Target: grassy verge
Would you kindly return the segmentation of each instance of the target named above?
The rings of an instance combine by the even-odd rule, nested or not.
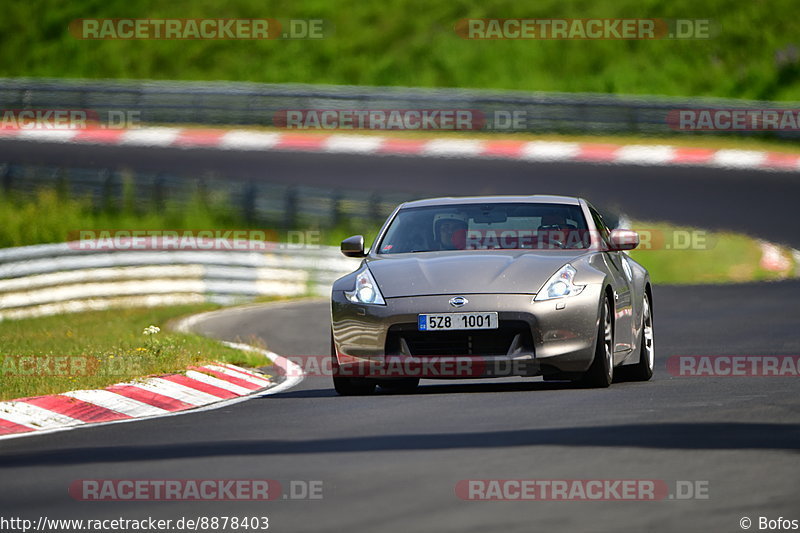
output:
[[[653,282],[660,284],[695,284],[740,282],[782,279],[790,276],[796,267],[789,250],[782,248],[782,254],[789,259],[790,268],[781,272],[765,270],[760,265],[762,252],[758,240],[744,235],[725,232],[708,232],[691,228],[662,223],[634,222],[631,227],[639,230],[643,238],[641,248],[630,251],[630,256],[649,270]],[[649,244],[644,235],[650,235]]]
[[[242,218],[232,207],[227,198],[205,198],[198,194],[191,198],[186,206],[173,202],[161,209],[151,205],[136,208],[132,179],[124,185],[120,205],[106,208],[94,207],[90,198],[75,197],[58,187],[42,188],[30,195],[12,192],[0,196],[0,247],[22,246],[43,243],[64,242],[69,238],[71,230],[122,229],[139,230],[163,228],[176,229],[247,228]]]
[[[341,240],[356,233],[375,236],[380,227],[363,219],[344,217],[337,226],[325,227],[313,222],[290,228],[282,228],[282,223],[273,221],[248,221],[227,197],[218,195],[210,199],[197,193],[186,203],[171,202],[162,209],[153,205],[135,206],[132,192],[126,187],[120,207],[112,209],[97,209],[88,198],[74,197],[56,188],[43,188],[31,194],[0,194],[0,248],[63,242],[76,236],[70,234],[76,230],[106,230],[113,229],[136,230],[170,230],[247,229],[270,230],[269,235],[283,241],[288,240],[288,230],[316,231],[322,245],[338,245]]]
[[[301,0],[290,2],[265,2],[261,0],[175,1],[142,0],[132,9],[129,0],[82,0],[57,4],[43,0],[10,3],[0,22],[3,44],[0,48],[0,75],[7,76],[220,80],[440,87],[466,87],[549,91],[716,96],[778,100],[797,100],[800,93],[800,68],[796,46],[796,3],[789,0],[765,2],[626,0],[539,0],[531,3],[508,0],[463,0],[456,2],[431,2],[424,0],[392,0],[385,2],[330,2],[326,0]],[[321,39],[297,40],[133,40],[81,40],[69,34],[69,22],[81,18],[124,18],[128,17],[153,18],[322,18],[335,28]],[[659,40],[466,40],[457,35],[453,26],[462,18],[523,18],[527,19],[606,18],[706,19],[713,30],[709,39]]]
[[[191,365],[211,361],[222,361],[250,367],[264,366],[265,360],[262,356],[229,348],[214,340],[196,335],[171,332],[164,326],[175,317],[213,309],[213,304],[156,308],[138,308],[78,313],[69,315],[13,320],[0,322],[0,337],[3,346],[0,371],[0,400],[56,393],[72,390],[98,388],[140,377],[181,371]],[[151,325],[161,328],[158,333],[148,335],[143,332]],[[257,339],[243,339],[250,344],[260,344]],[[24,356],[36,356],[33,360]]]

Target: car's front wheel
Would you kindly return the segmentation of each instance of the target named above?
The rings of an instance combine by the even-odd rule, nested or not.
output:
[[[640,342],[640,351],[639,362],[635,365],[631,365],[630,370],[630,379],[636,381],[647,381],[652,377],[654,369],[654,336],[652,310],[649,296],[646,292],[643,301],[643,320],[641,337]]]
[[[604,294],[598,330],[595,353],[593,361],[589,369],[579,380],[579,384],[583,386],[595,388],[603,388],[607,387],[612,383],[614,371],[613,364],[613,327],[611,305],[608,296]]]
[[[353,378],[340,376],[340,370],[336,354],[336,350],[332,333],[331,335],[330,346],[332,361],[333,382],[335,391],[340,395],[347,396],[368,395],[374,392],[376,387],[375,382],[365,378]]]

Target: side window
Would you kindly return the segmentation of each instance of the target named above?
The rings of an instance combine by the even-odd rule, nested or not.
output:
[[[594,208],[590,207],[590,212],[596,227],[599,232],[604,244],[607,246],[609,245],[609,230],[603,220],[601,216]]]

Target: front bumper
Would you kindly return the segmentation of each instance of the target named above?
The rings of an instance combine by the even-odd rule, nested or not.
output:
[[[542,302],[533,302],[533,294],[454,294],[397,298],[387,298],[385,306],[357,304],[348,301],[342,291],[333,291],[331,312],[333,336],[339,364],[344,371],[351,365],[370,363],[408,369],[409,362],[422,365],[433,360],[456,363],[453,373],[435,371],[419,377],[495,377],[503,375],[529,376],[546,374],[585,372],[594,358],[602,284],[589,284],[579,295]],[[416,326],[418,313],[486,312],[497,311],[500,327],[496,330],[463,330],[455,332],[418,332]],[[470,301],[458,310],[450,306],[448,301],[454,296],[465,296]]]

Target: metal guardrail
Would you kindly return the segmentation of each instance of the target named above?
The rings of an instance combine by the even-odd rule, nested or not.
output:
[[[666,122],[669,111],[684,109],[773,109],[798,108],[798,102],[751,101],[716,98],[680,98],[649,96],[630,96],[587,93],[558,93],[449,89],[209,82],[83,80],[24,78],[0,78],[0,109],[88,109],[103,115],[112,110],[136,111],[144,123],[182,123],[274,126],[276,116],[287,109],[342,109],[347,110],[426,109],[460,109],[481,111],[490,121],[495,112],[523,112],[525,119],[522,126],[506,128],[502,131],[605,133],[655,135],[674,133]],[[774,131],[771,136],[798,138],[799,131]],[[755,133],[740,131],[728,133],[738,135]]]
[[[184,206],[201,196],[207,202],[234,213],[249,225],[287,230],[316,226],[329,228],[335,227],[344,220],[359,220],[375,225],[381,224],[397,205],[414,198],[410,194],[281,184],[258,180],[236,179],[211,173],[201,176],[104,168],[98,169],[59,167],[38,165],[0,164],[0,193],[12,193],[30,196],[38,190],[51,188],[64,191],[72,198],[88,199],[94,211],[113,211],[122,209],[130,201],[136,209],[147,211],[161,210],[170,205]]]
[[[336,247],[320,247],[316,249],[300,249],[270,242],[268,252],[217,250],[131,250],[105,251],[80,249],[73,242],[0,249],[0,320],[127,306],[171,305],[209,301],[221,303],[235,303],[249,301],[260,296],[295,296],[307,294],[327,296],[335,279],[354,270],[360,261],[343,257]]]

